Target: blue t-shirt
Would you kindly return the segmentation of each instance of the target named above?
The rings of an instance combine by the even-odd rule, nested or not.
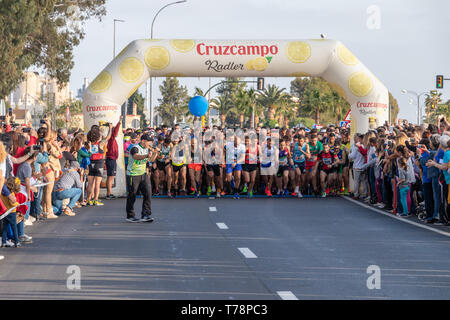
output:
[[[426,165],[422,165],[422,179],[423,183],[431,183],[431,179],[427,178],[427,174],[428,168]],[[425,160],[429,157],[430,153],[424,151],[422,154],[421,159]]]
[[[450,150],[449,150],[445,152],[443,159],[443,163],[448,164],[450,163]],[[450,173],[449,175],[448,171],[450,168],[450,167],[443,171],[446,183],[449,184],[450,184]]]
[[[444,156],[444,152],[445,154],[444,150],[440,149],[437,153],[435,157],[435,161],[440,164],[442,163],[440,162],[443,158]]]

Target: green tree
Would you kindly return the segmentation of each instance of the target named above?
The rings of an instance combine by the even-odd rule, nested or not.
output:
[[[333,103],[335,103],[335,97],[331,88],[325,80],[318,78],[309,79],[301,98],[301,108],[300,108],[302,115],[306,115],[313,116],[316,124],[320,124],[321,118],[321,114],[325,114],[333,109]]]
[[[442,98],[442,93],[432,90],[431,92],[430,90],[430,94],[426,94],[425,105],[426,117],[427,119],[431,117],[429,116],[436,111],[437,107],[440,103]],[[432,108],[433,104],[435,107],[435,109]]]
[[[0,97],[5,98],[23,80],[23,72],[31,66],[41,67],[46,70],[50,77],[55,77],[61,87],[69,81],[71,69],[73,68],[73,50],[85,36],[83,26],[85,21],[93,17],[99,19],[106,14],[105,0],[78,1],[74,7],[74,1],[68,0],[0,0],[0,34],[2,41],[0,41]]]
[[[231,108],[231,103],[228,99],[223,96],[219,96],[216,98],[211,99],[211,104],[215,106],[214,107],[219,113],[221,122],[221,126],[225,126],[226,124],[227,113],[229,113]]]
[[[189,116],[188,104],[189,100],[188,93],[186,86],[181,86],[177,78],[173,77],[167,77],[160,86],[162,98],[157,100],[160,104],[157,108],[158,113],[163,119],[163,123],[169,125],[173,125],[176,118],[179,123],[183,116]]]
[[[132,108],[135,103],[137,107],[136,109],[137,113],[140,117],[140,121],[141,127],[145,122],[145,115],[144,111],[145,105],[145,100],[142,94],[137,91],[139,90],[137,90],[129,97],[127,102],[128,108]]]
[[[251,117],[256,97],[255,98],[255,93],[253,89],[247,90],[242,89],[236,96],[236,104],[235,109],[237,112],[239,116],[239,120],[241,128],[245,127],[244,126],[244,122],[246,117]]]
[[[281,100],[279,106],[276,111],[276,115],[278,118],[278,122],[281,126],[285,127],[289,127],[291,123],[291,122],[295,117],[297,110],[298,104],[296,103],[292,100],[292,96],[286,93],[283,95]]]
[[[389,93],[389,106],[390,110],[389,123],[394,123],[397,118],[399,112],[399,108],[397,100],[395,99],[391,93],[390,91]]]
[[[287,96],[283,94],[286,89],[284,88],[280,88],[275,85],[268,85],[268,87],[263,89],[258,97],[258,101],[267,111],[269,120],[274,120],[276,111],[280,104],[285,102],[286,97]]]

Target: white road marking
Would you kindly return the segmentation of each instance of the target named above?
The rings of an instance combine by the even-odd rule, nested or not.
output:
[[[0,255],[0,260],[3,260],[4,258],[4,256]]]
[[[243,254],[245,258],[257,258],[257,256],[248,248],[238,248],[239,251]]]
[[[224,223],[216,223],[216,224],[219,228],[220,229],[221,229],[226,230],[224,229],[229,229],[227,225]]]
[[[212,200],[216,198],[214,197],[209,197],[208,199]]]
[[[440,234],[445,236],[450,237],[450,233],[439,230],[428,226],[417,223],[413,221],[407,220],[407,218],[402,218],[395,215],[391,213],[386,212],[380,209],[374,208],[368,205],[347,197],[343,196],[340,197],[343,198],[354,203],[359,205],[363,207],[392,218],[421,228]]]
[[[212,212],[217,212],[217,208],[215,207],[209,207],[209,211]]]
[[[283,300],[298,300],[298,298],[290,291],[277,291],[277,293],[281,298]]]

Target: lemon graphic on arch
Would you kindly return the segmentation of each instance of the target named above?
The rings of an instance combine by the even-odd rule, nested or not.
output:
[[[268,65],[268,60],[263,57],[258,57],[254,59],[252,64],[255,71],[262,71],[266,69]]]
[[[144,65],[139,59],[132,57],[123,60],[119,66],[119,75],[122,80],[126,82],[133,83],[139,80],[142,76],[144,72]]]
[[[110,73],[106,71],[104,71],[98,75],[90,85],[89,88],[93,93],[101,93],[106,91],[111,87],[112,81],[112,77]]]
[[[253,63],[254,63],[254,59],[250,59],[252,60],[247,61],[244,66],[247,70],[255,70]]]
[[[289,60],[295,63],[303,63],[307,61],[310,57],[311,55],[311,48],[309,44],[305,42],[297,41],[295,42],[290,42],[286,47],[286,55]]]
[[[358,60],[353,54],[350,50],[347,49],[344,45],[340,45],[337,50],[337,54],[339,58],[344,64],[349,65],[354,65],[358,64],[359,61]]]
[[[176,40],[171,40],[170,43],[171,45],[176,51],[184,53],[191,51],[194,47],[195,45],[195,41],[193,40],[183,39],[180,39]]]
[[[356,72],[351,75],[348,81],[348,86],[350,90],[354,95],[358,97],[362,97],[366,96],[372,91],[373,87],[373,82],[371,78],[366,73],[362,72]]]
[[[169,65],[170,61],[170,57],[169,52],[166,48],[159,46],[153,46],[149,48],[148,48],[146,52],[144,57],[146,65],[151,69],[154,70],[161,70],[165,68]]]

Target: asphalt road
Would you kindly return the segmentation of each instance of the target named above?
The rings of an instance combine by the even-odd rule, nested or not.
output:
[[[79,209],[76,217],[63,216],[56,220],[40,222],[24,230],[33,237],[33,242],[20,248],[2,248],[0,254],[6,257],[0,261],[0,299],[202,299],[213,300],[244,299],[257,300],[289,298],[306,299],[450,299],[450,237],[387,217],[340,198],[314,199],[213,199],[153,199],[154,222],[134,224],[125,222],[125,199],[105,201],[105,207],[90,207]],[[72,290],[67,288],[68,266],[77,265],[81,273],[81,289]],[[368,289],[367,280],[371,276],[366,269],[373,264],[380,268],[380,289]],[[142,205],[138,199],[137,209]]]

